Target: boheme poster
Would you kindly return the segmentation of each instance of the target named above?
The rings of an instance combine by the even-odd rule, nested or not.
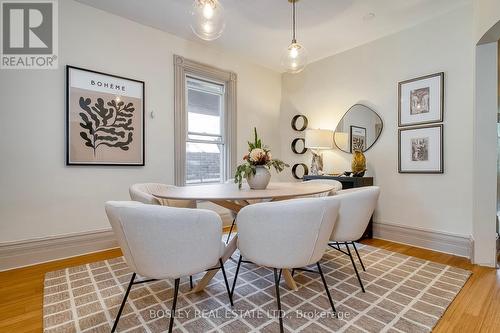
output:
[[[67,66],[67,165],[144,165],[144,82],[101,73],[75,67]]]

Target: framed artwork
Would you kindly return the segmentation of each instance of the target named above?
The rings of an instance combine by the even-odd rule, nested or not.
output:
[[[366,150],[366,128],[351,125],[350,128],[350,151],[351,153],[355,151],[355,150],[359,150],[363,152]]]
[[[443,125],[439,124],[410,128],[402,128],[398,130],[398,144],[399,152],[398,157],[399,165],[398,167],[399,173],[444,173],[443,142]]]
[[[144,82],[67,65],[66,70],[66,89],[67,110],[66,119],[66,165],[109,165],[144,166],[145,157],[144,137],[145,135]]]
[[[434,74],[405,81],[398,83],[398,99],[399,103],[398,110],[398,123],[400,127],[423,124],[434,123],[443,121],[444,100],[444,72]]]

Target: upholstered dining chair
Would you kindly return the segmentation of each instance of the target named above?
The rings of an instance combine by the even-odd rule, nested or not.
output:
[[[319,273],[334,314],[336,311],[333,301],[319,262],[326,250],[329,236],[334,226],[341,202],[335,197],[327,197],[323,198],[308,198],[274,202],[259,203],[247,206],[240,210],[237,217],[238,233],[238,246],[240,254],[231,292],[233,296],[240,267],[243,262],[249,262],[262,266],[273,268],[277,304],[279,315],[280,331],[283,332],[283,323],[279,287],[282,269],[298,269],[313,273]],[[315,265],[317,270],[306,269],[311,265]]]
[[[230,211],[232,218],[232,224],[231,224],[229,232],[226,239],[226,244],[230,241],[232,232],[236,223],[236,219],[237,213],[238,212]],[[249,204],[253,204],[259,202],[265,202],[265,200],[245,200],[245,202],[244,203],[238,202],[237,203],[242,205]],[[234,178],[230,178],[224,183],[229,184],[235,184],[235,186],[237,186]],[[247,184],[247,180],[245,178],[242,180],[242,184]]]
[[[314,195],[316,197],[321,197],[335,195],[338,191],[342,190],[342,183],[336,180],[332,179],[314,179],[303,182],[304,183],[318,183],[330,185],[334,187],[330,192],[322,193]]]
[[[138,183],[130,186],[129,191],[130,196],[133,201],[141,202],[147,204],[159,205],[163,205],[172,207],[185,208],[196,208],[196,201],[192,200],[181,200],[161,199],[154,196],[153,193],[158,192],[164,189],[175,187],[174,185],[170,185],[159,183]]]
[[[174,279],[174,294],[170,317],[169,332],[172,332],[180,281],[180,277],[190,275],[211,269],[221,269],[231,305],[232,297],[221,257],[226,245],[221,241],[222,233],[222,222],[218,214],[210,210],[177,208],[144,204],[137,202],[107,202],[105,206],[106,212],[111,225],[127,263],[133,272],[111,332],[115,331],[132,285],[163,279]],[[146,279],[135,281],[137,274]]]
[[[144,204],[157,205],[161,205],[180,208],[197,208],[197,203],[193,200],[181,200],[163,199],[155,197],[152,193],[158,192],[164,189],[175,187],[174,185],[170,185],[159,183],[137,183],[129,187],[129,193],[131,200],[144,203]],[[193,290],[193,277],[189,275],[190,287]]]
[[[372,216],[376,206],[380,192],[380,188],[376,186],[363,187],[338,191],[335,196],[342,203],[339,211],[339,215],[330,238],[329,246],[349,256],[357,278],[363,292],[366,292],[360,276],[349,246],[352,245],[364,272],[366,270],[355,244],[355,241],[361,238]],[[345,245],[345,251],[340,247],[340,243]]]

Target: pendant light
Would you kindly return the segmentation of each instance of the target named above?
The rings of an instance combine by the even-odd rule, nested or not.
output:
[[[299,73],[306,67],[307,63],[307,50],[301,44],[297,42],[296,37],[296,12],[295,8],[296,4],[299,0],[288,0],[292,5],[292,39],[291,43],[284,51],[281,58],[281,63],[285,70],[289,73]]]
[[[191,30],[200,38],[207,41],[211,41],[220,37],[225,28],[224,9],[219,0],[194,0],[191,12]]]

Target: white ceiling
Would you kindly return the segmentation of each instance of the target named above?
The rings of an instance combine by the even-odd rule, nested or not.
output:
[[[132,20],[142,24],[157,28],[186,39],[213,44],[222,49],[242,56],[255,63],[280,71],[280,55],[290,42],[290,24],[291,6],[287,0],[220,0],[226,9],[226,29],[221,38],[212,42],[206,42],[199,39],[192,33],[189,24],[191,0],[76,0],[83,3]],[[469,3],[471,0],[300,0],[297,4],[297,39],[308,49],[310,62],[335,54],[415,25]],[[370,13],[375,13],[375,18],[368,18]]]

